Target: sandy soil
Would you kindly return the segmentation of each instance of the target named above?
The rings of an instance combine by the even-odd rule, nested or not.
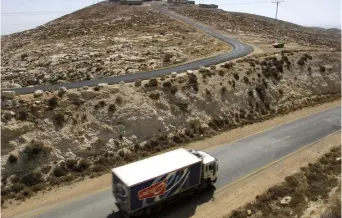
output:
[[[209,203],[199,206],[196,214],[207,215],[214,212],[224,215],[231,210],[240,206],[247,202],[253,200],[254,196],[273,184],[282,180],[286,175],[291,174],[300,166],[312,161],[320,155],[318,151],[322,152],[328,149],[335,144],[340,142],[339,134],[335,134],[321,142],[292,156],[253,176],[244,181],[242,181],[220,191],[216,194],[214,203]],[[106,174],[99,177],[85,180],[75,183],[70,186],[61,187],[53,190],[40,193],[22,203],[13,203],[2,210],[2,215],[9,217],[50,205],[59,202],[65,202],[81,198],[89,194],[110,188],[111,182],[110,174]],[[341,104],[340,100],[304,109],[279,117],[261,123],[257,123],[223,133],[211,138],[189,144],[187,147],[197,149],[203,149],[234,141],[257,133],[268,129],[309,115]],[[221,211],[216,209],[223,206],[221,204],[230,205],[230,206]],[[325,143],[328,145],[321,150],[320,145]],[[239,186],[245,187],[240,191],[235,191]],[[289,164],[296,160],[299,163],[295,165]],[[239,201],[233,200],[239,196]],[[254,180],[259,182],[249,183]],[[242,193],[250,193],[252,194],[245,195]],[[268,177],[272,174],[272,180]],[[241,196],[250,196],[243,198]],[[202,216],[196,215],[197,218]],[[229,198],[226,198],[228,194]]]

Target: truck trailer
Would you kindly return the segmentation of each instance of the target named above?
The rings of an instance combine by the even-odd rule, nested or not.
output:
[[[177,200],[185,196],[204,189],[217,180],[218,160],[214,157],[205,152],[188,149],[181,148],[171,151],[141,160],[118,167],[112,169],[112,192],[115,199],[115,204],[126,217],[134,217],[144,215],[149,215],[162,209],[163,205]]]

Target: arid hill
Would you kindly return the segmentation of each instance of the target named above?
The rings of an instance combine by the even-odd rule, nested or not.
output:
[[[131,74],[182,63],[218,52],[229,49],[229,45],[218,41],[208,35],[199,32],[193,28],[182,24],[145,6],[129,6],[106,2],[103,2],[77,11],[34,29],[1,37],[1,66],[2,87],[14,87],[34,85],[45,85],[62,83],[126,74]]]
[[[209,25],[217,28],[217,29],[235,33],[247,33],[257,35],[275,40],[283,40],[293,42],[293,41],[303,45],[307,45],[326,46],[330,48],[334,48],[340,51],[341,45],[341,33],[333,30],[316,29],[302,26],[291,23],[262,16],[244,13],[231,12],[215,9],[205,9],[194,6],[170,6],[171,9],[181,14],[195,19]]]

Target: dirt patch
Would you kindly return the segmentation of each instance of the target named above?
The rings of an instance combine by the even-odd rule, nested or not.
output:
[[[7,204],[7,208],[2,209],[3,214],[10,217],[22,213],[38,208],[61,202],[66,202],[67,200],[79,198],[89,193],[97,192],[103,189],[109,189],[111,186],[111,174],[106,174],[99,177],[90,179],[86,179],[67,186],[55,188],[50,191],[46,190],[29,199],[24,202],[14,202],[11,204]],[[340,105],[340,101],[333,102],[307,108],[279,117],[263,122],[250,125],[237,129],[232,130],[210,138],[201,141],[190,143],[186,147],[197,149],[205,149],[214,146],[218,146],[221,144],[230,142],[256,133],[281,124],[292,121],[297,119],[335,106]],[[217,199],[223,195],[220,191],[215,198]],[[337,141],[337,136],[333,139]],[[311,150],[310,154],[312,154]]]

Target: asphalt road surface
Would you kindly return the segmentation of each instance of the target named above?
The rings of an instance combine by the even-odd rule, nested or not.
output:
[[[215,185],[215,189],[219,189],[243,176],[255,171],[268,164],[326,136],[341,129],[340,121],[341,119],[341,107],[338,106],[300,119],[286,124],[281,125],[241,140],[206,150],[210,154],[218,158],[219,164],[218,179]],[[63,218],[81,218],[85,217],[98,218],[116,218],[120,217],[114,205],[114,201],[110,187],[108,189],[65,204],[61,203],[53,206],[47,209],[43,209],[19,216],[17,217]],[[192,216],[197,206],[187,201],[171,209],[167,208],[160,217],[177,217],[177,208],[185,207],[190,212],[186,217]],[[210,196],[201,197],[201,200],[196,199],[197,205],[210,200],[215,191],[212,191]]]
[[[179,73],[197,69],[201,66],[205,66],[205,67],[217,64],[245,56],[253,52],[253,47],[244,44],[229,38],[221,34],[216,30],[207,27],[196,22],[189,18],[179,15],[174,12],[171,12],[161,5],[159,4],[153,4],[153,8],[176,19],[180,20],[199,29],[220,40],[230,44],[233,46],[233,50],[227,53],[191,62],[185,64],[172,67],[134,74],[106,77],[100,79],[80,81],[69,83],[63,84],[59,84],[44,86],[39,86],[19,88],[2,89],[1,91],[16,91],[17,94],[25,94],[32,93],[37,90],[49,91],[53,90],[57,90],[61,87],[65,87],[69,89],[73,88],[77,88],[85,86],[93,87],[101,83],[116,84],[122,81],[127,82],[133,82],[139,79],[144,80],[148,79],[152,77],[157,77],[175,72]]]

